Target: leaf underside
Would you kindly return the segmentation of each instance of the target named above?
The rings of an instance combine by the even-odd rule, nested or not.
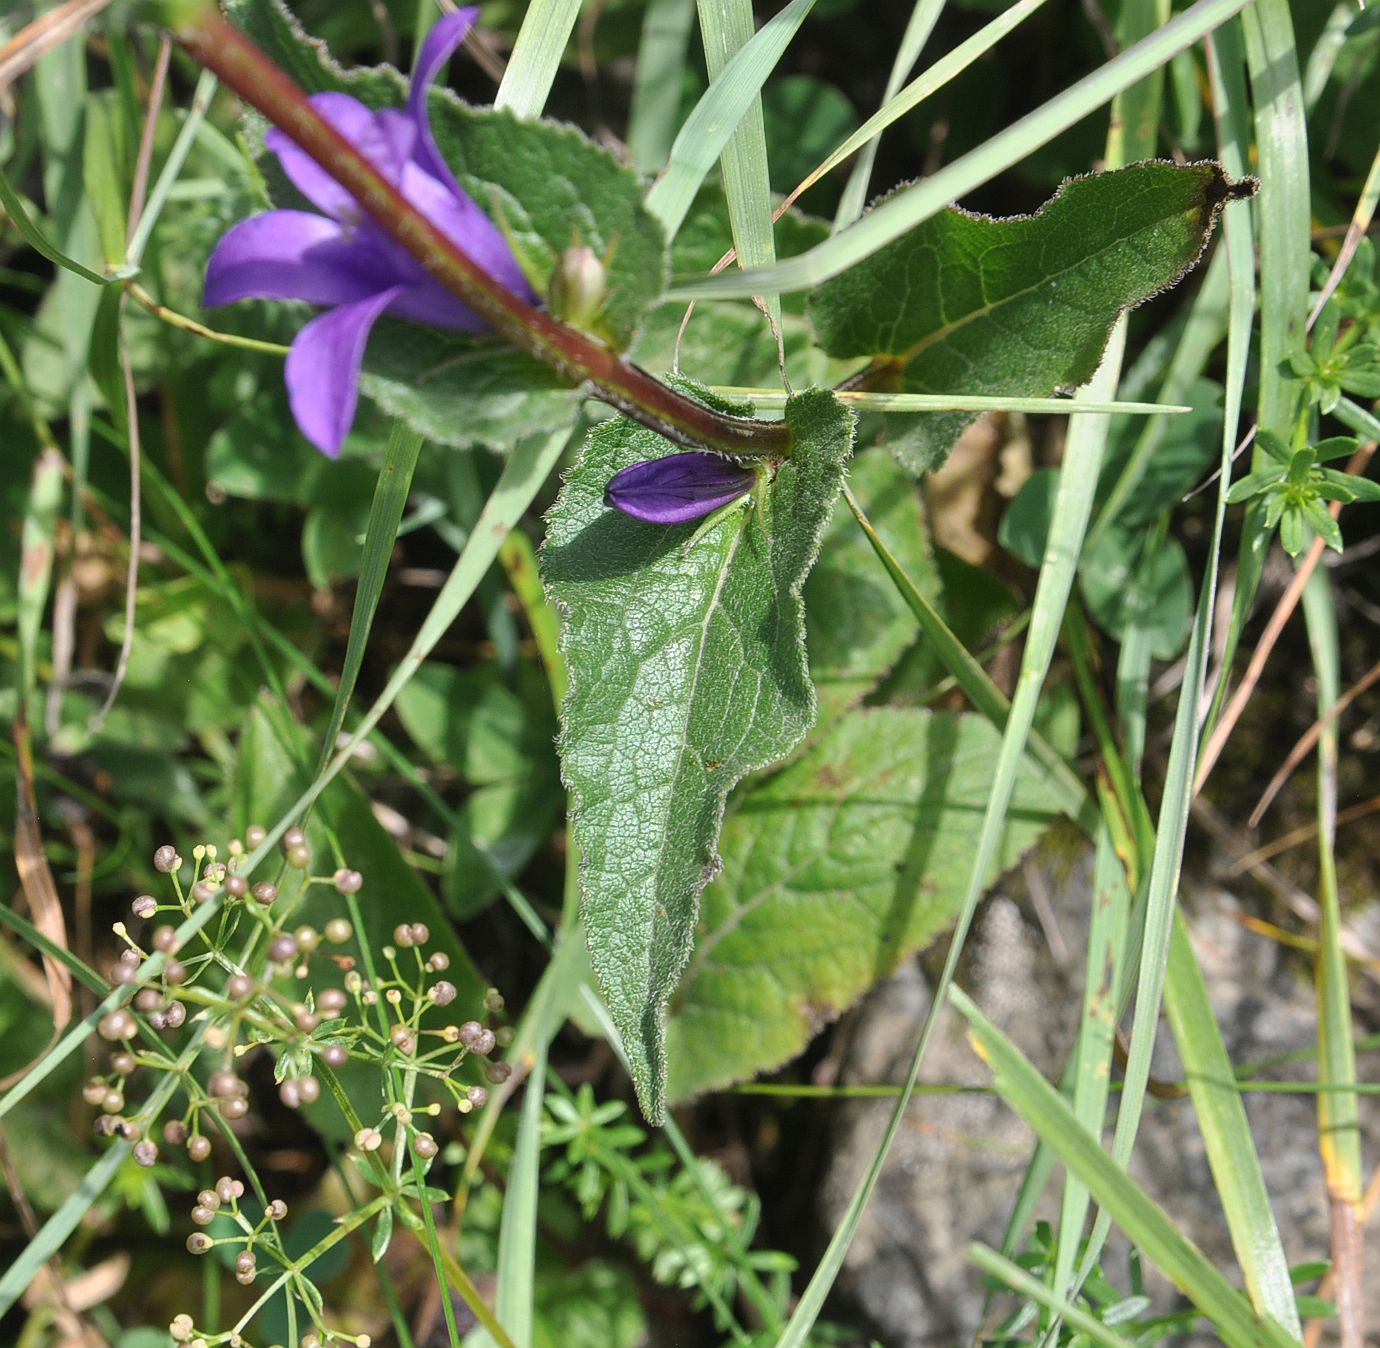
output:
[[[1199,259],[1222,204],[1253,189],[1251,184],[1232,183],[1214,161],[1183,165],[1154,161],[1070,180],[1035,215],[997,219],[949,208],[814,291],[808,309],[821,347],[832,356],[871,359],[863,384],[879,391],[1039,397],[1086,382],[1095,371],[1117,316],[1176,283]],[[927,471],[940,464],[972,414],[936,412],[902,419],[892,448],[913,471]]]
[[[624,1041],[644,1114],[656,1122],[664,1110],[666,1006],[689,956],[700,891],[719,866],[715,849],[727,793],[744,774],[778,761],[800,742],[815,717],[815,695],[806,670],[802,589],[839,490],[854,419],[827,391],[814,391],[793,397],[785,413],[794,433],[794,454],[777,470],[762,510],[747,506],[720,521],[687,549],[695,526],[663,527],[638,522],[603,505],[604,486],[618,469],[675,450],[659,436],[620,417],[593,430],[548,519],[542,573],[560,614],[572,688],[562,715],[561,759],[572,800],[572,833],[581,853],[582,910],[593,968]]]

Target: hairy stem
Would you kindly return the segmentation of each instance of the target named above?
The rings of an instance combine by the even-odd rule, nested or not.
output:
[[[285,133],[354,197],[364,211],[447,288],[512,344],[552,366],[574,383],[588,385],[592,394],[674,442],[743,457],[782,457],[790,451],[790,435],[784,423],[731,416],[704,406],[675,391],[594,338],[559,323],[507,290],[404,200],[395,187],[314,110],[303,91],[256,46],[214,10],[199,10],[177,26],[176,39],[193,57]]]

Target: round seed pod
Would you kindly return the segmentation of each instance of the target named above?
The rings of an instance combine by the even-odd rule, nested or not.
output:
[[[156,849],[153,856],[153,862],[155,869],[161,873],[168,874],[173,873],[181,867],[182,859],[177,852],[176,848],[169,844],[164,844]]]
[[[164,1123],[162,1133],[165,1142],[172,1146],[181,1146],[186,1143],[188,1136],[188,1130],[186,1124],[180,1120],[173,1119]]]
[[[131,906],[134,916],[143,919],[151,918],[157,912],[158,906],[157,900],[153,896],[145,894],[135,898]]]
[[[362,889],[363,879],[361,872],[343,867],[334,872],[333,881],[339,893],[349,895],[358,893]]]
[[[165,953],[173,953],[179,948],[179,944],[175,928],[170,925],[165,924],[156,928],[152,936],[152,943],[154,948]]]
[[[459,1028],[459,1041],[468,1048],[472,1048],[485,1032],[484,1028],[478,1021],[470,1020],[461,1024]]]
[[[437,951],[430,956],[426,966],[429,971],[438,973],[446,971],[450,965],[450,957],[445,951]]]
[[[248,1113],[249,1107],[248,1100],[243,1097],[233,1097],[219,1102],[218,1109],[223,1118],[232,1121],[242,1118]]]
[[[287,963],[294,959],[298,953],[298,946],[295,938],[287,934],[282,934],[272,939],[269,943],[267,951],[269,959],[276,963]]]
[[[323,1050],[321,1056],[324,1063],[332,1068],[337,1069],[344,1066],[349,1057],[348,1051],[344,1045],[336,1043],[327,1045]]]
[[[333,918],[326,923],[324,934],[328,942],[335,944],[343,944],[351,939],[353,932],[353,926],[347,918]]]
[[[85,1102],[92,1106],[99,1106],[104,1099],[108,1088],[105,1082],[99,1078],[92,1078],[85,1083],[82,1088],[82,1096]]]
[[[189,1158],[199,1163],[209,1158],[212,1148],[210,1140],[203,1135],[195,1134],[186,1141],[186,1148]]]
[[[243,899],[249,892],[249,884],[246,878],[238,874],[231,874],[226,877],[225,886],[228,895],[235,899]]]
[[[186,1248],[192,1255],[204,1255],[213,1248],[214,1243],[211,1237],[204,1232],[194,1232],[186,1238]]]
[[[254,884],[251,890],[251,894],[254,900],[265,906],[269,906],[276,900],[278,893],[277,886],[265,880]]]
[[[306,845],[288,848],[284,854],[286,864],[293,869],[306,870],[310,864],[310,852]]]
[[[414,1136],[413,1145],[416,1153],[423,1161],[432,1159],[439,1153],[439,1145],[434,1137],[428,1132],[419,1132]]]
[[[285,1219],[289,1208],[283,1199],[276,1198],[267,1203],[266,1214],[270,1220],[281,1221]]]
[[[248,1090],[244,1083],[231,1068],[220,1068],[213,1072],[208,1080],[207,1090],[213,1097],[230,1097],[244,1093]]]
[[[132,1054],[126,1051],[119,1051],[111,1055],[111,1068],[118,1076],[127,1077],[133,1074],[137,1067],[137,1063]]]
[[[318,1100],[320,1096],[320,1082],[314,1077],[304,1077],[298,1079],[297,1084],[300,1097],[303,1103],[310,1104]]]
[[[132,1154],[136,1163],[144,1167],[151,1167],[158,1160],[158,1149],[156,1143],[146,1137],[135,1144]]]
[[[214,1212],[219,1209],[221,1202],[219,1194],[213,1189],[205,1188],[198,1193],[196,1202],[198,1206],[206,1207]]]
[[[485,1087],[478,1085],[474,1085],[467,1088],[466,1097],[475,1109],[481,1109],[488,1103],[489,1093]]]
[[[495,1035],[492,1031],[485,1029],[481,1033],[469,1047],[472,1052],[480,1056],[488,1056],[497,1047]]]
[[[252,850],[262,845],[267,836],[265,828],[256,824],[251,824],[245,830],[245,843]]]
[[[334,988],[328,988],[321,991],[316,998],[316,1006],[321,1015],[327,1018],[333,1018],[339,1016],[344,1010],[348,1003],[348,996],[342,989]]]
[[[133,1037],[137,1029],[133,1017],[128,1011],[122,1008],[108,1013],[98,1022],[97,1031],[102,1038],[111,1042],[127,1040]]]
[[[178,1001],[173,1001],[168,1006],[164,1014],[166,1028],[178,1029],[186,1022],[186,1009],[184,1004]]]
[[[230,976],[227,980],[225,986],[225,991],[228,997],[237,1002],[246,1000],[255,992],[255,985],[253,979],[241,972]]]
[[[446,980],[440,980],[430,988],[430,998],[437,1006],[446,1006],[453,1002],[458,995],[458,991],[454,984]]]

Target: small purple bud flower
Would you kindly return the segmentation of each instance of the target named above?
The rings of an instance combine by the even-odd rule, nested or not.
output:
[[[326,310],[299,331],[286,361],[286,379],[292,412],[303,435],[325,453],[335,457],[354,419],[362,360],[371,327],[382,314],[451,330],[481,332],[490,325],[449,292],[415,259],[371,221],[355,200],[278,128],[270,128],[264,139],[288,178],[318,212],[276,209],[236,224],[219,241],[208,263],[203,304],[212,307],[250,298],[306,301]],[[406,109],[372,110],[345,93],[325,92],[308,99],[315,111],[355,146],[413,207],[506,288],[531,303],[537,300],[500,230],[466,194],[439,153],[428,121],[427,92],[439,70],[470,29],[479,11],[471,6],[440,19],[430,30],[418,53]]]
[[[677,524],[702,517],[750,492],[758,477],[755,469],[713,453],[691,451],[636,463],[616,473],[605,488],[605,503],[637,519],[656,524]]]

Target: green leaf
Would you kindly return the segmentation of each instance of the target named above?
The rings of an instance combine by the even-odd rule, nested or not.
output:
[[[548,519],[548,540],[542,556],[544,578],[561,616],[572,690],[563,709],[562,764],[574,801],[571,827],[583,857],[580,878],[591,961],[626,1047],[644,1113],[657,1122],[664,1109],[666,1004],[689,956],[699,893],[718,866],[715,848],[727,792],[747,772],[776,762],[800,742],[815,717],[815,695],[806,670],[801,592],[841,485],[842,466],[852,444],[853,418],[828,391],[816,390],[793,397],[785,409],[795,446],[766,492],[764,506],[729,514],[687,549],[694,526],[668,528],[642,523],[604,507],[603,490],[615,471],[672,450],[668,442],[620,417],[594,430]]]
[[[1285,475],[1283,470],[1275,469],[1249,474],[1235,482],[1226,494],[1225,500],[1228,505],[1239,504],[1249,500],[1283,481]]]
[[[1155,659],[1172,660],[1182,649],[1192,620],[1193,590],[1187,559],[1181,544],[1171,536],[1157,539],[1152,559],[1145,561],[1146,536],[1115,528],[1106,530],[1081,558],[1079,570],[1081,589],[1091,615],[1101,628],[1119,641],[1132,626],[1147,632]]]
[[[668,1026],[669,1099],[677,1100],[749,1077],[795,1056],[817,1030],[946,928],[962,899],[1001,737],[982,716],[901,708],[850,711],[802,756],[764,782],[736,795],[721,843],[725,874],[705,890],[695,951]],[[1023,767],[1003,838],[1000,869],[1010,866],[1058,813],[1036,771]]]
[[[1181,166],[1149,161],[1120,170],[1071,180],[1035,216],[991,219],[949,208],[814,291],[809,308],[822,348],[831,356],[873,359],[872,386],[900,392],[1035,396],[1084,383],[1096,369],[1116,317],[1178,281],[1200,256],[1219,209],[1233,188],[1215,162]],[[923,472],[940,462],[972,414],[944,413],[917,417],[895,447],[908,466]]]
[[[572,423],[584,394],[565,385],[553,368],[516,349],[499,346],[491,340],[425,329],[402,321],[386,320],[376,325],[366,352],[360,389],[382,408],[434,442],[459,447],[479,443],[500,448],[534,435],[552,432]]]

